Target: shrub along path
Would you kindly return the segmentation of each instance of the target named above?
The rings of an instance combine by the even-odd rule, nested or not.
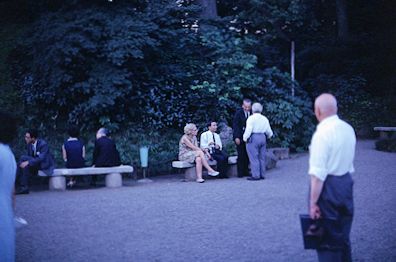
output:
[[[237,178],[225,180],[208,180],[205,184],[191,183],[183,183],[175,176],[156,178],[154,183],[148,184],[133,183],[120,189],[99,188],[87,190],[78,189],[61,192],[36,191],[28,195],[17,196],[17,213],[28,220],[30,226],[20,229],[17,233],[17,261],[223,261],[316,261],[315,252],[303,250],[298,217],[298,213],[306,213],[306,205],[308,185],[307,166],[308,156],[304,154],[289,160],[280,161],[278,168],[267,173],[268,180],[252,182]],[[356,158],[355,189],[356,215],[352,230],[353,255],[356,261],[394,261],[396,257],[396,211],[394,207],[396,200],[396,154],[374,151],[374,141],[360,141],[358,145]]]

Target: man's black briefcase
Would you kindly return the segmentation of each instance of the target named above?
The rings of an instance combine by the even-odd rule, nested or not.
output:
[[[315,220],[311,219],[309,215],[300,215],[300,219],[303,237],[304,247],[306,249],[332,250],[339,250],[343,248],[343,238],[341,228],[339,221],[335,219],[325,218],[317,219]]]

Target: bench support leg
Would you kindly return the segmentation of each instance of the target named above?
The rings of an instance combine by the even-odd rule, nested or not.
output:
[[[237,164],[230,164],[229,167],[228,172],[227,174],[229,178],[233,177],[237,177],[238,173],[237,168]]]
[[[380,134],[380,139],[387,139],[388,137],[388,136],[387,132],[381,131]]]
[[[196,168],[194,167],[190,167],[192,168],[187,168],[184,173],[185,177],[185,181],[196,181],[197,177],[196,172]]]
[[[66,188],[66,178],[63,176],[53,176],[49,177],[49,190],[60,190],[64,191]]]
[[[112,188],[117,187],[121,187],[122,185],[122,177],[120,173],[111,173],[106,175],[105,180],[106,187],[110,187]]]

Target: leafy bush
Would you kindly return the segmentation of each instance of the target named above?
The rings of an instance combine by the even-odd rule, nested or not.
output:
[[[382,103],[379,99],[375,99],[365,91],[366,81],[363,77],[359,76],[329,75],[320,75],[316,78],[306,83],[309,85],[316,85],[316,89],[313,93],[314,96],[321,94],[319,93],[328,92],[334,94],[338,100],[339,114],[343,119],[347,121],[357,130],[359,130],[365,127],[372,127],[384,122],[387,115],[384,114],[386,110],[385,103]]]
[[[378,140],[376,143],[376,149],[382,151],[392,152],[396,152],[396,139],[394,138],[392,139],[386,139]]]
[[[191,28],[198,10],[193,5],[177,6],[173,1],[153,2],[136,9],[133,5],[111,6],[94,5],[90,8],[83,7],[64,10],[44,15],[32,27],[31,32],[13,54],[17,64],[13,70],[15,80],[22,94],[31,119],[26,123],[41,126],[49,133],[64,129],[67,123],[78,124],[85,133],[91,133],[100,126],[107,126],[121,140],[126,153],[132,149],[127,144],[135,138],[133,134],[123,131],[132,125],[134,130],[155,130],[155,134],[166,134],[168,129],[180,129],[188,122],[202,124],[211,119],[224,120],[230,122],[244,95],[264,103],[276,133],[273,144],[296,148],[305,148],[312,127],[310,103],[306,95],[288,75],[275,68],[263,70],[258,67],[257,56],[250,52],[257,41],[231,30],[226,30],[228,19],[219,20],[197,31]],[[296,95],[292,97],[289,90],[293,84],[296,89]],[[165,154],[155,146],[152,150],[155,154]]]
[[[268,117],[274,133],[274,138],[269,141],[269,146],[276,146],[289,147],[293,150],[300,151],[306,150],[312,135],[314,127],[313,107],[311,102],[308,96],[295,81],[294,84],[287,73],[282,73],[278,68],[270,68],[263,71],[262,75],[263,79],[262,85],[254,89],[245,89],[244,92],[254,100],[260,102],[264,105],[264,114]],[[295,91],[295,96],[292,96],[292,86]]]

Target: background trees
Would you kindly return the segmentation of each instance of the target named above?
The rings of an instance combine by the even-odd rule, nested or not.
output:
[[[92,141],[91,133],[101,125],[109,127],[121,145],[125,163],[137,159],[131,152],[140,141],[149,139],[158,162],[165,162],[175,157],[178,137],[185,122],[196,122],[202,126],[209,118],[229,122],[244,95],[263,103],[276,132],[273,144],[305,150],[315,123],[312,114],[312,99],[321,92],[334,92],[340,101],[342,117],[351,122],[360,133],[369,133],[373,125],[390,124],[395,118],[395,89],[391,58],[393,41],[390,37],[390,1],[365,1],[363,6],[360,1],[318,0],[215,1],[211,0],[187,1],[100,0],[72,1],[4,1],[0,2],[1,21],[4,26],[1,32],[0,66],[1,106],[19,114],[26,126],[33,125],[41,128],[58,148],[67,124],[78,124],[84,132],[87,141]],[[290,42],[295,41],[296,61],[296,82],[290,78]]]

